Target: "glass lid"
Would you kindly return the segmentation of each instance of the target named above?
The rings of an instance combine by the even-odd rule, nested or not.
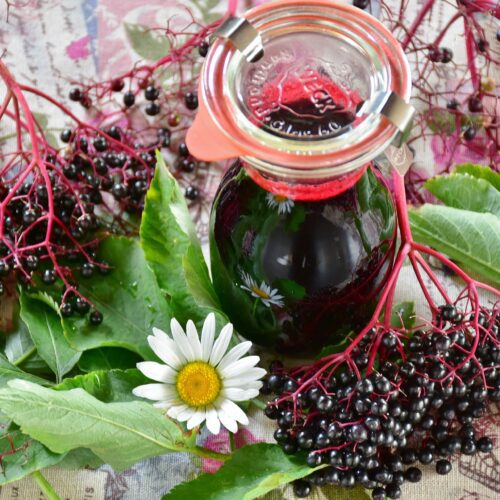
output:
[[[207,159],[219,159],[242,155],[262,170],[293,169],[295,174],[312,170],[336,168],[339,174],[351,171],[381,153],[403,129],[408,118],[397,116],[409,100],[411,83],[407,61],[398,43],[384,26],[369,14],[354,7],[325,0],[296,1],[284,0],[263,5],[247,12],[242,22],[244,28],[252,27],[244,34],[245,43],[256,43],[248,34],[253,29],[263,52],[260,57],[249,57],[237,36],[237,27],[229,35],[215,38],[203,67],[200,84],[200,110],[188,137],[193,155]],[[202,139],[203,134],[211,136],[209,141]]]

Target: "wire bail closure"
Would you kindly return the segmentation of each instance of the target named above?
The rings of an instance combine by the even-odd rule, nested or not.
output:
[[[230,41],[236,49],[243,53],[248,62],[253,63],[261,59],[264,54],[264,50],[261,35],[248,20],[238,17],[228,17],[211,36],[224,38]]]

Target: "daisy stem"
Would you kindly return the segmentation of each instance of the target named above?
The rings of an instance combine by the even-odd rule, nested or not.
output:
[[[40,471],[34,471],[31,475],[41,490],[44,496],[48,500],[60,500],[60,496],[56,492],[52,486],[43,475]]]
[[[235,449],[235,443],[234,434],[231,432],[229,432],[229,441],[230,449],[231,453],[233,453]]]
[[[252,404],[256,407],[261,410],[263,410],[265,409],[267,405],[263,402],[257,399],[253,399],[249,401]]]
[[[197,446],[193,448],[185,451],[187,451],[204,458],[212,459],[224,462],[231,458],[231,454],[225,454],[216,452],[200,446]]]

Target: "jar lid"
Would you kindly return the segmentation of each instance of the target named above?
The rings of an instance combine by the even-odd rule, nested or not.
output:
[[[328,0],[282,0],[257,7],[247,12],[243,18],[231,18],[223,24],[212,45],[203,67],[200,81],[198,113],[187,136],[188,147],[193,155],[201,159],[211,161],[241,156],[261,171],[284,177],[302,178],[341,175],[358,168],[378,155],[410,126],[413,110],[407,103],[410,97],[411,85],[409,66],[403,51],[394,37],[378,20],[360,9]]]

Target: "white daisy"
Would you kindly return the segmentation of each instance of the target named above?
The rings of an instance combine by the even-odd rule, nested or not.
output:
[[[244,356],[251,347],[252,343],[248,341],[240,343],[226,353],[233,333],[233,324],[226,324],[215,341],[215,317],[212,312],[205,320],[200,340],[196,327],[192,321],[188,321],[185,332],[176,319],[171,319],[171,330],[172,338],[158,328],[153,328],[154,336],[148,336],[148,342],[153,351],[165,364],[149,361],[137,363],[137,368],[147,377],[158,382],[136,387],[132,392],[137,396],[157,401],[154,406],[168,410],[167,415],[182,422],[187,421],[187,429],[192,429],[206,421],[207,429],[214,434],[219,434],[221,424],[233,433],[237,432],[237,422],[244,425],[249,423],[246,415],[235,402],[248,400],[256,397],[263,383],[259,380],[266,373],[264,369],[254,366],[260,361],[258,356]]]
[[[270,305],[274,305],[280,307],[284,304],[283,300],[283,296],[279,294],[277,289],[272,289],[268,284],[263,281],[259,287],[256,281],[248,273],[242,272],[241,276],[245,284],[240,287],[245,290],[250,292],[253,297],[261,299],[265,306],[270,307]]]
[[[269,192],[266,196],[267,205],[271,208],[278,208],[278,214],[282,214],[291,213],[292,207],[293,209],[294,204],[293,200],[289,199],[286,197],[281,195],[275,194]]]

